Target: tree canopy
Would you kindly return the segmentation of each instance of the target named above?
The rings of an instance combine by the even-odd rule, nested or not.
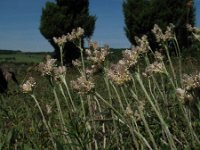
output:
[[[71,32],[74,28],[80,27],[84,29],[85,31],[85,36],[83,37],[90,37],[93,33],[95,26],[96,17],[89,14],[89,1],[87,0],[57,0],[54,2],[47,2],[45,6],[42,11],[40,27],[40,31],[43,36],[49,41],[54,48],[55,50],[55,57],[59,59],[60,55],[58,46],[54,43],[53,38],[54,37],[59,37],[66,34]],[[79,57],[80,54],[78,49],[77,49],[73,43],[69,42],[67,42],[64,48],[64,59],[65,63],[71,63],[71,59],[72,60],[76,58]]]
[[[135,44],[134,36],[141,36],[146,33],[149,37],[151,42],[153,37],[152,38],[151,29],[153,28],[154,24],[157,24],[164,30],[169,23],[171,23],[175,25],[175,31],[178,39],[183,47],[188,47],[188,33],[186,28],[186,24],[189,24],[194,25],[195,19],[194,9],[193,2],[192,0],[175,0],[177,1],[171,0],[125,0],[123,3],[123,10],[125,21],[125,28],[126,35],[129,40],[132,44]]]

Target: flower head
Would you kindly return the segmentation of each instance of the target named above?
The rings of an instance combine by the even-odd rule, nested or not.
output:
[[[191,93],[186,90],[181,88],[177,88],[176,90],[176,94],[177,98],[181,101],[180,102],[184,103],[191,102],[193,100],[193,96],[190,94]]]
[[[84,29],[83,29],[80,27],[76,28],[78,29],[73,29],[72,32],[67,34],[66,37],[67,41],[72,41],[76,40],[80,38],[84,35]]]
[[[72,64],[76,67],[81,67],[81,63],[80,60],[76,59],[77,60],[72,60]]]
[[[194,29],[191,24],[187,24],[186,27],[188,31],[193,32],[194,30]]]
[[[89,47],[89,49],[93,50],[97,50],[99,47],[98,43],[97,42],[93,42],[90,40],[88,41]]]
[[[46,112],[49,116],[52,112],[52,106],[51,106],[47,104],[46,105]]]
[[[89,67],[87,67],[85,71],[87,76],[89,76],[89,77],[99,70],[100,67],[97,65],[92,65]]]
[[[174,31],[173,33],[174,29],[174,25],[173,24],[169,24],[169,26],[167,26],[167,28],[164,34],[162,30],[157,24],[155,24],[153,29],[152,30],[152,31],[154,34],[156,38],[156,40],[158,43],[161,42],[165,42],[170,40],[174,38]]]
[[[75,80],[71,81],[71,85],[72,89],[73,89],[78,92],[78,94],[82,95],[87,94],[94,88],[94,84],[91,80],[87,80],[84,76],[82,76],[80,77]]]
[[[110,68],[107,73],[108,79],[109,79],[113,82],[118,85],[121,85],[131,80],[131,76],[130,72],[129,72],[125,62],[122,60],[120,61],[116,64],[112,64]]]
[[[74,41],[74,40],[78,39],[84,35],[84,29],[83,29],[80,27],[76,28],[78,29],[73,29],[71,33],[67,33],[67,35],[63,35],[60,37],[53,37],[53,40],[58,46],[63,48],[66,42],[70,41]]]
[[[176,95],[180,100],[184,100],[186,91],[185,90],[181,88],[177,88],[176,91]]]
[[[155,50],[154,58],[155,56],[155,60],[159,61],[159,62],[163,60],[163,56],[160,52],[156,51]]]
[[[59,80],[60,77],[64,77],[66,73],[66,67],[64,66],[57,66],[59,67],[54,67],[53,70],[54,79],[57,80]]]
[[[161,62],[159,62],[155,61],[154,63],[149,65],[149,66],[146,67],[145,72],[145,73],[142,74],[146,76],[151,76],[156,73],[165,73],[165,68],[163,63]]]
[[[84,35],[84,29],[80,27],[77,28],[75,33],[77,38],[78,38]]]
[[[133,113],[134,114],[132,109],[131,108],[129,104],[126,108],[124,113],[127,118],[129,118],[133,117]]]
[[[160,27],[156,24],[155,24],[153,29],[152,30],[152,31],[154,34],[156,38],[156,41],[159,42],[163,39],[163,35],[164,36],[162,31]]]
[[[200,73],[198,73],[190,75],[184,74],[182,79],[184,86],[186,89],[186,90],[190,90],[198,88],[200,88]]]
[[[200,41],[200,28],[194,27],[193,27],[189,24],[186,25],[186,26],[188,30],[188,31],[192,32],[193,35],[195,39],[198,39],[196,40]]]
[[[91,42],[90,43],[90,49],[86,49],[87,59],[88,61],[89,59],[92,63],[97,64],[102,64],[105,60],[106,57],[109,53],[109,48],[106,44],[104,47],[105,48],[102,48],[98,49],[98,47],[95,43]]]
[[[56,63],[55,65],[56,59],[52,59],[50,56],[46,56],[46,57],[45,61],[40,63],[38,67],[38,72],[39,70],[42,74],[42,76],[51,76],[53,71],[54,67],[56,67]]]
[[[138,61],[139,56],[138,51],[134,50],[126,50],[122,52],[123,58],[122,60],[125,62],[128,67],[130,67],[136,64]]]
[[[137,44],[136,49],[137,50],[139,54],[147,53],[150,49],[150,46],[146,35],[143,35],[141,39],[137,37],[135,37],[135,40]]]
[[[63,35],[60,37],[55,38],[57,37],[53,37],[53,41],[60,47],[64,47],[64,46],[67,41],[67,37],[64,35]]]
[[[24,83],[20,86],[21,89],[23,93],[27,93],[32,92],[34,87],[35,87],[36,83],[34,79],[35,78],[29,77],[29,79]]]

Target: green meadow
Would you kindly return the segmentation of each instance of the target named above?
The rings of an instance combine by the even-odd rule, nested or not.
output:
[[[163,150],[167,149],[176,150],[182,149],[187,150],[193,149],[197,150],[200,149],[200,72],[200,62],[198,57],[185,57],[181,52],[175,36],[169,38],[173,43],[174,48],[178,54],[173,56],[169,55],[169,49],[167,43],[161,39],[160,45],[163,47],[164,52],[152,51],[145,37],[141,38],[139,43],[135,48],[123,50],[111,50],[107,47],[102,48],[92,47],[85,51],[85,55],[82,54],[83,50],[77,45],[82,53],[81,58],[73,62],[74,67],[65,67],[62,62],[49,57],[45,57],[47,53],[24,53],[0,54],[1,66],[5,66],[15,72],[17,78],[21,86],[17,86],[12,80],[8,81],[9,88],[7,93],[1,94],[0,103],[0,150],[8,149],[33,150],[49,150],[53,149],[60,150],[113,150],[117,149],[128,150]]]
[[[21,63],[37,63],[41,61],[42,61],[42,60],[47,53],[29,53],[19,52],[8,54],[10,53],[1,53],[0,51],[0,62],[6,62]]]

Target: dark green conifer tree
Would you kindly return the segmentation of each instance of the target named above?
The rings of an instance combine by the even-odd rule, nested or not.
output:
[[[123,9],[125,21],[125,30],[127,37],[132,44],[135,44],[134,36],[140,36],[144,34],[148,34],[150,42],[154,41],[151,31],[152,27],[153,29],[154,24],[158,24],[161,28],[161,29],[165,30],[167,25],[168,27],[169,23],[171,23],[175,25],[175,29],[177,37],[182,47],[188,47],[190,44],[188,40],[188,33],[186,28],[186,24],[189,24],[194,25],[195,21],[195,10],[193,4],[194,2],[191,0],[125,0],[123,3]]]
[[[59,49],[57,45],[56,46],[53,40],[53,37],[59,37],[68,33],[72,31],[72,29],[79,27],[82,27],[85,31],[85,37],[90,37],[93,33],[95,26],[96,17],[89,14],[89,1],[87,0],[56,0],[54,4],[54,2],[47,2],[45,7],[43,8],[41,17],[40,30],[41,34],[49,41],[54,48],[55,50],[55,57],[59,59],[60,59]],[[64,63],[71,63],[72,60],[78,58],[80,55],[79,49],[77,49],[75,45],[71,42],[67,42],[65,45],[64,50]]]

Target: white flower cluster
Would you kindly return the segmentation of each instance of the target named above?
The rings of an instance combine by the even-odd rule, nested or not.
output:
[[[169,27],[168,25],[166,30],[164,34],[162,30],[157,24],[155,24],[153,29],[152,30],[152,31],[154,34],[156,38],[156,40],[158,43],[161,42],[165,42],[170,40],[174,38],[174,30],[175,26],[172,24],[169,25]]]
[[[72,79],[71,84],[72,89],[73,89],[78,92],[78,94],[82,95],[87,94],[94,88],[94,83],[91,81],[87,79],[85,78],[87,77],[82,76],[76,79],[77,80],[73,80]]]
[[[36,83],[34,78],[33,77],[29,77],[29,79],[24,83],[20,86],[21,89],[23,93],[28,93],[32,92],[34,87],[35,87]]]
[[[78,29],[73,29],[72,32],[67,34],[68,35],[63,35],[60,37],[53,37],[54,42],[60,47],[64,47],[65,43],[69,41],[73,41],[77,39],[78,39],[84,35],[84,29],[83,29],[80,27],[76,28]]]

